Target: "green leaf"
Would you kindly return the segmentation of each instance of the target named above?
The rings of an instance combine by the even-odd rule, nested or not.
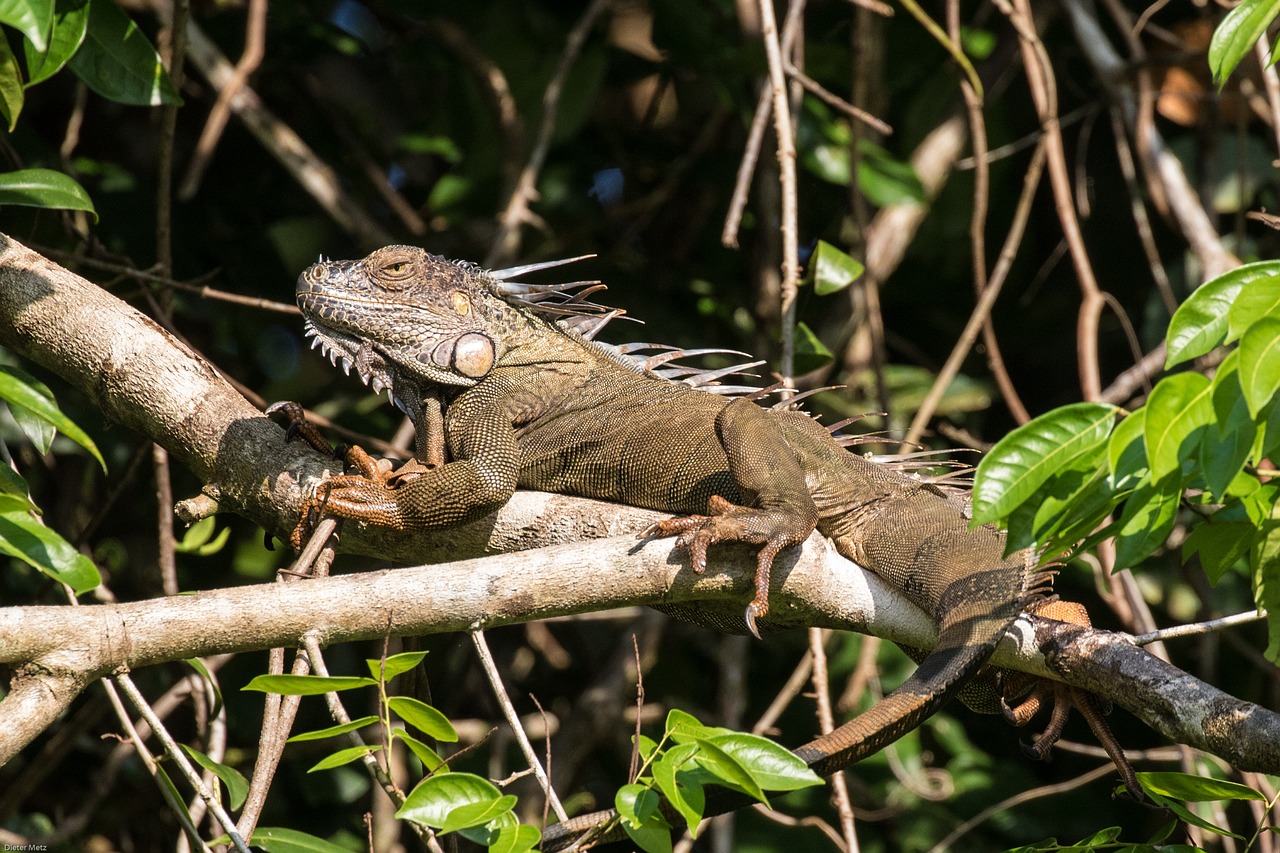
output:
[[[768,804],[764,791],[741,761],[718,746],[709,739],[699,741],[700,750],[695,758],[699,765],[708,771],[724,784],[740,789],[758,801]]]
[[[791,791],[822,784],[823,780],[812,771],[799,756],[787,749],[763,737],[746,733],[736,733],[716,736],[707,740],[706,744],[714,745],[730,756],[749,773],[762,790]]]
[[[396,813],[396,817],[438,828],[442,827],[454,809],[467,805],[492,802],[503,797],[500,790],[489,781],[473,774],[465,773],[447,773],[434,775],[425,779],[412,790]]]
[[[319,740],[344,734],[376,723],[380,720],[377,716],[371,715],[333,726],[327,728],[300,733],[292,736],[285,742],[289,743]]]
[[[1026,501],[1054,474],[1063,469],[1078,457],[1101,452],[1111,431],[1118,408],[1105,403],[1076,403],[1053,410],[1010,432],[981,461],[976,472],[973,490],[973,524],[980,524],[1007,517],[1014,508]]]
[[[893,157],[887,150],[862,137],[857,145],[860,156],[858,171],[858,187],[874,205],[881,207],[899,204],[922,203],[927,199],[924,188],[910,163]]]
[[[1145,437],[1151,479],[1159,480],[1174,472],[1180,473],[1182,460],[1191,458],[1199,444],[1186,441],[1197,430],[1212,422],[1214,416],[1211,384],[1208,378],[1199,374],[1189,372],[1166,377],[1159,382],[1153,390],[1145,406]]]
[[[323,759],[308,769],[308,773],[331,769],[356,761],[373,752],[381,751],[382,747],[377,745],[362,745],[341,749]]]
[[[481,826],[512,810],[517,801],[514,795],[505,795],[496,799],[483,802],[461,805],[451,811],[440,828],[440,834]]]
[[[1138,410],[1124,417],[1114,429],[1108,441],[1107,453],[1112,487],[1118,490],[1132,487],[1137,479],[1145,475],[1149,471],[1145,441],[1145,407]]]
[[[1232,833],[1206,820],[1188,809],[1181,803],[1174,799],[1169,798],[1155,792],[1148,792],[1148,796],[1156,807],[1165,809],[1172,813],[1182,821],[1188,824],[1202,828],[1220,835],[1224,835],[1243,840],[1242,836]]]
[[[419,664],[428,655],[426,651],[400,653],[386,658],[385,667],[381,659],[366,659],[372,678],[389,681],[396,676],[411,670]]]
[[[1209,45],[1208,60],[1213,77],[1220,89],[1245,56],[1249,54],[1271,23],[1280,13],[1280,0],[1243,0],[1224,17],[1214,32]]]
[[[651,768],[655,782],[666,799],[677,811],[685,821],[691,834],[695,837],[705,809],[705,794],[699,779],[686,766],[699,749],[698,744],[690,743],[676,746],[652,764]]]
[[[1166,369],[1180,363],[1203,355],[1225,342],[1230,327],[1229,316],[1230,308],[1244,286],[1252,282],[1273,278],[1280,274],[1280,262],[1266,261],[1236,268],[1200,286],[1175,310],[1166,335]]]
[[[350,849],[306,833],[291,829],[274,827],[257,827],[250,840],[252,847],[271,853],[351,853]]]
[[[0,513],[0,551],[23,561],[61,583],[69,585],[77,596],[93,589],[101,583],[101,576],[92,561],[77,550],[59,534],[46,526],[23,509],[16,508]]]
[[[1239,348],[1239,370],[1240,384],[1251,415],[1256,418],[1260,411],[1271,401],[1280,385],[1280,317],[1265,317],[1254,322],[1243,335]]]
[[[665,730],[676,743],[685,743],[702,738],[707,738],[723,734],[731,734],[733,730],[722,727],[707,726],[703,724],[694,716],[677,708],[672,708],[668,713],[665,723]]]
[[[21,72],[16,58],[5,39],[0,36],[0,113],[9,132],[15,128],[24,103],[24,90]]]
[[[1280,503],[1272,501],[1267,519],[1261,526],[1251,557],[1255,601],[1258,607],[1268,612],[1268,646],[1264,654],[1273,663],[1280,665]]]
[[[80,49],[70,59],[68,65],[77,76],[96,93],[115,102],[139,106],[180,105],[181,100],[154,47],[127,14],[113,2],[92,2],[89,9],[87,34]]]
[[[214,678],[202,660],[198,658],[184,659],[185,663],[197,672],[206,684],[212,691],[214,700],[212,709],[210,711],[210,716],[215,717],[219,714],[223,705],[223,699],[222,692],[218,683]]]
[[[1113,502],[1105,467],[1101,465],[1101,446],[1093,455],[1093,468],[1080,466],[1079,460],[1073,461],[1072,467],[1055,474],[1038,489],[1033,499],[1020,504],[1007,518],[1008,533],[1006,550],[1013,551],[1039,544],[1048,546],[1046,540],[1056,530],[1082,522],[1080,515],[1071,509],[1078,506],[1084,508],[1092,518],[1090,529],[1103,521]],[[1086,492],[1091,496],[1092,500],[1086,500]]]
[[[100,464],[105,473],[106,469],[105,462],[93,441],[73,422],[61,412],[48,388],[33,377],[16,368],[0,366],[0,398],[5,400],[13,407],[20,407],[35,417],[46,422],[87,450]],[[0,174],[0,187],[4,186],[3,179],[8,176]]]
[[[1193,554],[1199,554],[1202,565],[1211,582],[1216,584],[1225,572],[1234,566],[1238,560],[1248,554],[1258,532],[1256,526],[1248,521],[1217,521],[1215,516],[1194,526],[1183,543],[1182,555],[1185,563]]]
[[[1115,571],[1131,566],[1148,556],[1164,543],[1172,529],[1181,495],[1180,479],[1176,474],[1170,474],[1160,481],[1143,483],[1126,501],[1116,536]]]
[[[1267,798],[1260,792],[1246,785],[1214,778],[1172,771],[1145,771],[1136,773],[1139,782],[1146,792],[1155,793],[1189,802],[1233,800],[1256,800],[1266,802]]]
[[[796,326],[794,336],[794,372],[799,375],[813,371],[831,362],[834,357],[831,352],[804,322],[799,322]]]
[[[0,207],[7,205],[36,207],[40,208],[81,210],[90,213],[97,221],[97,214],[87,193],[78,183],[63,173],[47,169],[34,168],[0,174]]]
[[[276,693],[284,695],[315,695],[377,685],[377,680],[366,678],[342,676],[327,676],[279,674],[281,675],[260,675],[255,677],[241,689],[245,691],[254,691]]]
[[[20,31],[39,51],[45,50],[48,43],[48,35],[53,17],[53,0],[0,0],[0,23],[9,25]]]
[[[216,517],[210,516],[199,521],[192,525],[185,533],[182,540],[175,545],[175,550],[180,553],[188,553],[197,556],[209,556],[220,551],[228,540],[230,532],[230,527],[224,527],[217,537],[211,541],[212,535],[216,527]]]
[[[1238,370],[1239,350],[1233,350],[1221,364],[1212,382],[1211,390],[1216,428],[1204,430],[1200,450],[1201,473],[1211,494],[1221,500],[1232,482],[1248,460],[1257,435],[1257,426],[1251,418],[1240,384]]]
[[[434,739],[444,742],[455,742],[459,739],[456,731],[447,717],[433,707],[414,698],[393,696],[388,701],[389,708],[406,722]]]
[[[624,824],[639,826],[658,813],[659,798],[648,786],[633,783],[622,786],[615,795],[615,806]]]
[[[537,827],[523,824],[519,824],[515,826],[506,826],[499,829],[496,836],[489,849],[491,853],[525,853],[535,847],[543,837]]]
[[[863,265],[849,255],[829,243],[820,240],[809,262],[809,271],[814,284],[814,292],[818,295],[827,295],[845,289],[865,271]]]
[[[643,785],[629,784],[620,789],[615,796],[615,806],[621,817],[621,825],[631,840],[648,853],[672,853],[669,825],[658,809],[659,799],[656,793]]]
[[[62,69],[82,44],[87,30],[89,11],[89,0],[58,0],[55,8],[52,33],[47,50],[37,47],[27,39],[25,54],[28,77],[27,88],[49,78]]]
[[[623,827],[624,831],[635,844],[646,853],[671,853],[673,848],[670,836],[670,829],[656,821],[635,827],[624,822]]]
[[[1240,338],[1254,322],[1268,316],[1280,316],[1280,262],[1270,261],[1264,262],[1271,270],[1270,276],[1252,278],[1238,293],[1232,303],[1228,315],[1228,324],[1229,332],[1225,342],[1229,343]]]
[[[444,759],[433,749],[427,744],[417,739],[403,729],[395,728],[392,735],[402,741],[418,758],[422,763],[427,773],[433,773],[446,764]]]
[[[21,508],[31,512],[40,513],[39,509],[30,499],[30,488],[23,477],[7,465],[0,465],[0,494],[17,500],[17,503],[3,507],[3,511]]]
[[[231,810],[238,810],[245,800],[248,792],[248,781],[239,771],[232,767],[215,761],[203,753],[184,744],[179,744],[183,751],[193,760],[206,770],[210,771],[226,786],[228,794],[228,804]]]

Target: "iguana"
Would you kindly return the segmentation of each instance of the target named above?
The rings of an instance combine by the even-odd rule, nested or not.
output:
[[[609,347],[592,338],[617,312],[588,301],[599,284],[527,285],[513,279],[556,262],[493,272],[405,246],[389,246],[356,261],[320,261],[301,273],[296,296],[314,345],[402,408],[418,426],[416,458],[390,477],[379,473],[361,452],[355,456],[362,473],[335,476],[320,484],[295,533],[295,546],[317,511],[404,530],[435,528],[476,520],[503,505],[518,486],[608,500],[679,514],[645,532],[656,537],[674,537],[696,573],[705,571],[707,547],[726,541],[758,546],[754,591],[743,622],[753,633],[768,614],[770,568],[779,550],[803,542],[816,527],[847,558],[879,575],[935,619],[938,643],[907,681],[864,714],[794,751],[819,775],[832,774],[912,730],[975,677],[1014,618],[1049,601],[1050,576],[1026,550],[1006,556],[1004,537],[994,526],[971,527],[962,495],[848,451],[829,431],[803,412],[763,407],[747,397],[709,393],[705,388],[727,371],[676,382],[666,356],[639,358],[634,347]],[[1024,722],[1047,692],[1020,678],[1007,704],[985,683],[965,696],[967,703]],[[556,849],[603,819],[592,815],[551,829],[545,849]],[[1044,752],[1056,737],[1066,706],[1061,703],[1050,729],[1034,749]],[[1113,755],[1134,791],[1131,772],[1116,746]]]

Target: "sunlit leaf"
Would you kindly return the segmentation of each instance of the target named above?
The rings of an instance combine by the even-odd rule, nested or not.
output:
[[[1238,340],[1253,323],[1265,317],[1280,317],[1280,262],[1266,262],[1274,271],[1273,275],[1255,278],[1250,281],[1239,292],[1232,303],[1228,315],[1228,324],[1229,330],[1226,343]]]
[[[121,8],[112,2],[92,2],[89,9],[87,32],[81,47],[70,59],[68,65],[81,80],[99,95],[115,102],[140,106],[177,105],[182,101],[157,52],[145,35]]]
[[[815,294],[826,295],[840,291],[847,287],[863,273],[864,267],[854,258],[827,242],[820,240],[809,262],[809,274],[813,281]]]
[[[93,589],[101,583],[101,577],[96,566],[60,535],[24,510],[15,508],[0,513],[0,551],[23,561],[57,581],[69,585],[77,595]]]
[[[1280,0],[1244,0],[1225,15],[1215,30],[1209,44],[1208,61],[1214,80],[1220,89],[1245,56],[1250,53],[1273,20],[1280,14]]]
[[[38,48],[28,40],[26,46],[25,54],[28,77],[27,88],[49,78],[62,69],[82,44],[87,30],[89,10],[89,0],[58,0],[54,13],[52,33],[47,50]]]
[[[736,732],[711,738],[705,742],[717,747],[736,760],[751,776],[763,790],[790,791],[823,784],[823,780],[807,767],[804,761],[791,751],[765,738],[747,733]]]
[[[676,746],[650,766],[657,787],[685,821],[691,833],[696,837],[697,829],[705,810],[705,795],[701,784],[694,773],[688,772],[688,762],[698,750],[698,745],[692,743]]]
[[[1166,369],[1185,361],[1205,354],[1225,342],[1230,328],[1229,313],[1233,302],[1244,287],[1251,282],[1273,278],[1280,275],[1280,262],[1265,261],[1236,268],[1200,286],[1175,310],[1166,335]]]
[[[1145,437],[1148,461],[1152,480],[1158,480],[1173,472],[1180,472],[1182,460],[1191,458],[1198,446],[1187,441],[1197,430],[1211,423],[1214,417],[1211,381],[1203,375],[1188,372],[1166,377],[1159,382],[1153,390],[1145,406]]]
[[[1215,583],[1244,556],[1248,554],[1258,533],[1256,526],[1248,521],[1221,521],[1211,518],[1196,525],[1191,529],[1183,543],[1183,561],[1188,560],[1192,554],[1199,554],[1201,565],[1211,582]]]
[[[458,738],[458,734],[447,717],[430,705],[410,697],[392,696],[388,701],[389,708],[406,722],[434,739],[444,742],[455,742]]]
[[[758,801],[768,803],[763,789],[739,759],[723,750],[709,739],[699,741],[700,749],[695,760],[724,784],[739,788]]]
[[[289,743],[324,739],[353,731],[378,722],[378,717],[371,715],[322,729],[305,732],[294,735],[287,739]]]
[[[1268,645],[1264,655],[1273,663],[1280,666],[1280,501],[1272,501],[1268,516],[1262,525],[1251,556],[1255,602],[1259,608],[1268,611]]]
[[[541,840],[542,836],[537,827],[524,824],[500,828],[489,849],[490,853],[525,853],[535,847]]]
[[[341,749],[321,760],[308,769],[307,773],[312,773],[335,768],[358,760],[371,753],[380,751],[383,747],[375,745],[363,745]]]
[[[75,181],[63,173],[48,169],[34,168],[0,174],[0,207],[8,205],[56,209],[82,210],[92,214],[96,221],[97,215],[91,200],[85,190]]]
[[[1062,470],[1078,457],[1101,452],[1111,431],[1118,408],[1105,403],[1076,403],[1053,410],[1012,431],[997,443],[980,462],[975,477],[973,492],[973,522],[984,523],[1006,517],[1016,507],[1030,498],[1053,474]]]
[[[325,676],[284,674],[274,675],[267,674],[254,677],[242,690],[276,693],[284,695],[315,695],[377,685],[377,681],[369,678],[342,676]]]
[[[383,659],[366,659],[372,677],[376,679],[381,678],[388,682],[396,676],[411,670],[419,664],[427,654],[427,651],[405,652],[387,657],[384,664]]]
[[[402,728],[395,728],[392,735],[403,742],[419,759],[428,773],[434,773],[445,764],[444,759],[433,749],[427,744],[414,737]]]
[[[14,27],[40,51],[44,51],[48,44],[48,36],[54,12],[54,0],[0,0],[0,23]]]
[[[24,87],[17,59],[5,39],[0,38],[0,114],[8,131],[13,132],[24,103]]]
[[[271,853],[351,853],[350,849],[300,831],[286,828],[270,827],[259,827],[254,830],[251,840],[252,847]]]
[[[228,797],[228,805],[233,810],[239,809],[246,799],[248,791],[248,781],[239,771],[228,765],[217,762],[203,753],[184,744],[179,745],[188,756],[202,767],[211,772],[226,786]]]
[[[434,775],[425,779],[411,791],[396,814],[397,818],[409,820],[438,828],[444,826],[450,812],[461,806],[500,800],[503,796],[500,790],[487,780],[469,773],[448,773]]]
[[[1264,317],[1251,324],[1241,339],[1239,349],[1239,379],[1250,413],[1254,418],[1271,401],[1280,385],[1280,317]]]

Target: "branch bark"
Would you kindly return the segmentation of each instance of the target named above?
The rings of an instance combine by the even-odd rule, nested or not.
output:
[[[224,589],[122,605],[0,608],[0,662],[14,665],[14,683],[0,706],[0,765],[42,732],[87,684],[108,673],[187,657],[296,645],[306,631],[318,631],[325,644],[396,635],[455,631],[643,603],[688,603],[737,618],[752,586],[755,559],[748,549],[721,547],[704,576],[687,572],[667,542],[640,542],[633,536],[660,515],[629,507],[557,495],[520,493],[498,513],[460,529],[399,536],[347,524],[342,548],[400,561],[451,560],[455,562],[292,583]],[[333,462],[300,445],[284,442],[284,432],[234,391],[214,368],[128,304],[0,234],[0,344],[47,367],[90,396],[107,416],[154,439],[201,478],[222,509],[238,512],[281,536],[292,527],[301,495]],[[1087,631],[1061,640],[1045,620],[1022,619],[998,654],[997,664],[1077,683],[1130,710],[1168,737],[1217,753],[1241,768],[1280,773],[1280,716],[1222,693],[1107,632]],[[816,534],[803,547],[778,558],[770,619],[780,625],[807,625],[859,631],[924,648],[933,645],[932,622],[884,583],[835,554]],[[1041,647],[1056,653],[1047,666]]]

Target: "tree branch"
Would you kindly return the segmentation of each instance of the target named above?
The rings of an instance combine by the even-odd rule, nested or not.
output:
[[[551,545],[523,553],[292,583],[233,588],[124,604],[0,608],[0,663],[14,664],[15,678],[0,708],[0,764],[41,733],[89,682],[113,671],[197,656],[297,645],[306,631],[317,631],[325,644],[400,635],[458,631],[641,603],[687,603],[715,623],[736,620],[751,589],[755,559],[748,548],[719,547],[705,576],[687,572],[668,542],[641,542],[633,537],[659,514],[599,501],[524,492],[496,514],[463,528],[400,536],[347,523],[342,547],[401,560],[441,559]],[[195,472],[221,504],[282,535],[294,524],[302,485],[320,477],[332,461],[284,438],[284,432],[235,392],[216,370],[143,315],[104,291],[0,234],[0,343],[46,366],[89,395],[108,417],[148,435]],[[1121,636],[1093,630],[1059,637],[1049,621],[1022,619],[995,659],[1000,665],[1067,680],[1121,705],[1167,736],[1218,754],[1244,769],[1280,773],[1280,716],[1226,695],[1136,648]],[[885,584],[837,555],[818,535],[777,559],[770,620],[780,625],[817,626],[864,632],[921,648],[933,645],[932,621]],[[1056,650],[1047,668],[1041,647]]]

